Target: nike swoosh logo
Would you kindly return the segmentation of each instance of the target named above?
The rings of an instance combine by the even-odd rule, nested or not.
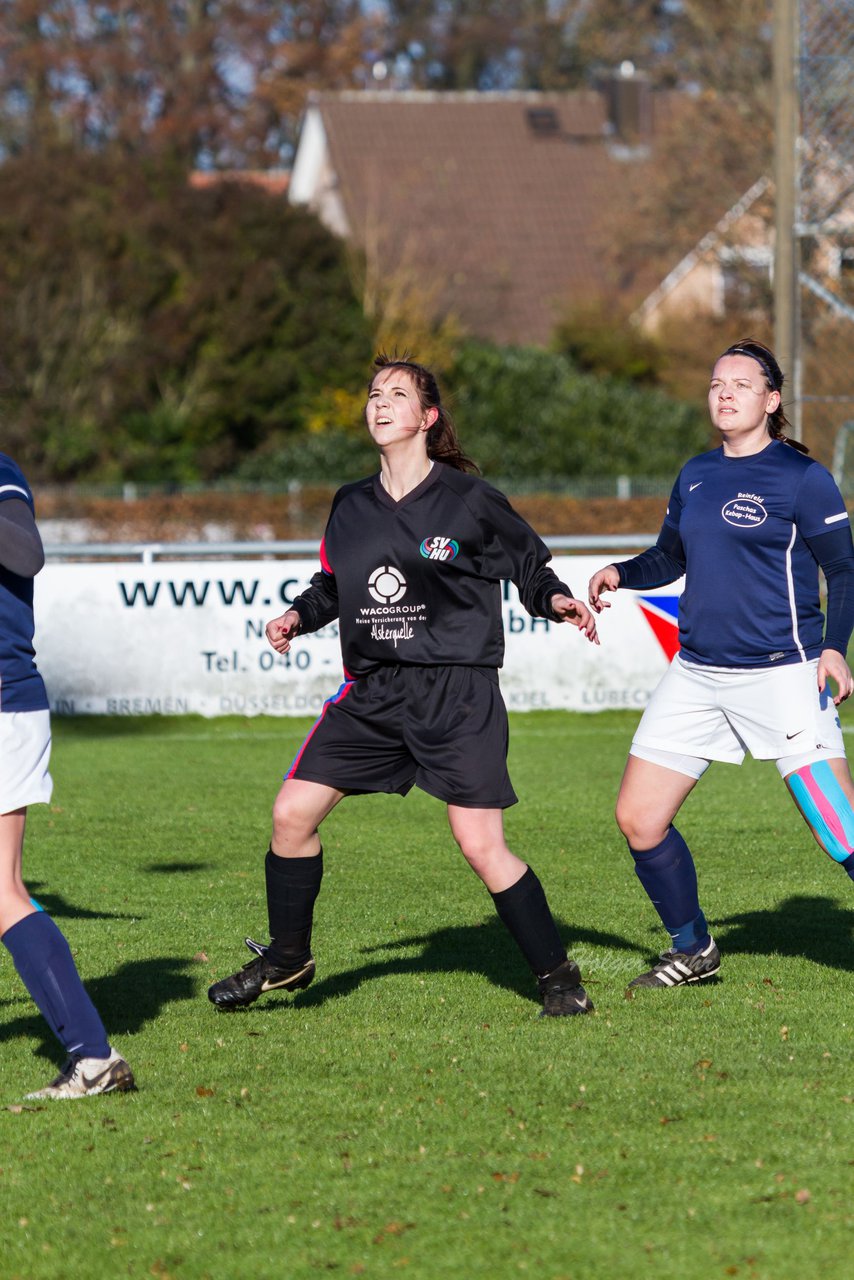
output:
[[[277,980],[264,979],[261,990],[265,992],[294,985],[300,979],[308,972],[311,966],[305,965],[301,970],[288,974]]]
[[[94,1088],[109,1075],[110,1069],[109,1067],[93,1076],[87,1076],[81,1071],[81,1082],[85,1088]]]
[[[804,731],[798,731],[795,733],[786,735],[787,740],[790,740],[799,735]]]
[[[696,483],[689,485],[689,493],[692,492],[704,482],[696,482]]]

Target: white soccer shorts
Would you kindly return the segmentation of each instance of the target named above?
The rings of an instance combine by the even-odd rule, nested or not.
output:
[[[742,669],[712,668],[687,663],[678,654],[653,693],[633,739],[631,754],[667,765],[658,752],[689,758],[682,769],[675,761],[670,767],[699,777],[705,761],[741,764],[748,751],[755,759],[784,760],[795,768],[802,756],[808,759],[845,757],[842,729],[829,685],[820,695],[817,686],[818,660],[772,668]]]
[[[32,804],[49,802],[53,785],[49,770],[51,744],[50,713],[46,709],[36,711],[0,712],[0,814],[5,814]]]

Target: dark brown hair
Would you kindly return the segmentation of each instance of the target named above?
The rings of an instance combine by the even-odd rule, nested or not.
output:
[[[768,415],[768,429],[771,437],[788,444],[800,452],[806,454],[810,451],[802,442],[787,435],[784,428],[791,428],[782,406],[782,389],[784,381],[784,375],[771,349],[756,340],[749,338],[732,345],[717,358],[733,355],[744,355],[754,360],[762,370],[768,389],[781,393],[781,402],[773,413]]]
[[[390,368],[398,368],[407,372],[412,379],[422,410],[434,408],[439,412],[436,421],[428,430],[426,440],[428,457],[442,462],[460,471],[480,473],[477,464],[463,452],[452,420],[447,410],[442,404],[438,384],[432,372],[424,366],[410,359],[406,354],[399,358],[380,351],[373,361],[374,373],[369,384],[369,391],[378,372]]]

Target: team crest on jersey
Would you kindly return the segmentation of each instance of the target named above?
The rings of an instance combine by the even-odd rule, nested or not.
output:
[[[400,570],[390,564],[379,567],[372,572],[368,580],[368,589],[372,598],[380,604],[387,605],[396,603],[402,599],[407,589],[407,584],[404,576]]]
[[[424,539],[419,548],[421,556],[429,560],[448,562],[454,559],[459,554],[459,545],[457,541],[451,538],[437,535]]]
[[[754,494],[746,493],[739,493],[734,499],[724,504],[721,513],[726,522],[736,527],[746,528],[759,527],[767,518],[767,512],[760,497]]]
[[[654,634],[667,659],[671,661],[679,649],[678,628],[678,612],[679,596],[650,595],[637,597],[639,608]]]

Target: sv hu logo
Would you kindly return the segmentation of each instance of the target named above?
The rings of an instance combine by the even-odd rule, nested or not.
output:
[[[437,535],[424,539],[419,548],[420,554],[427,559],[445,562],[453,560],[459,552],[459,545],[457,541],[447,537]]]

